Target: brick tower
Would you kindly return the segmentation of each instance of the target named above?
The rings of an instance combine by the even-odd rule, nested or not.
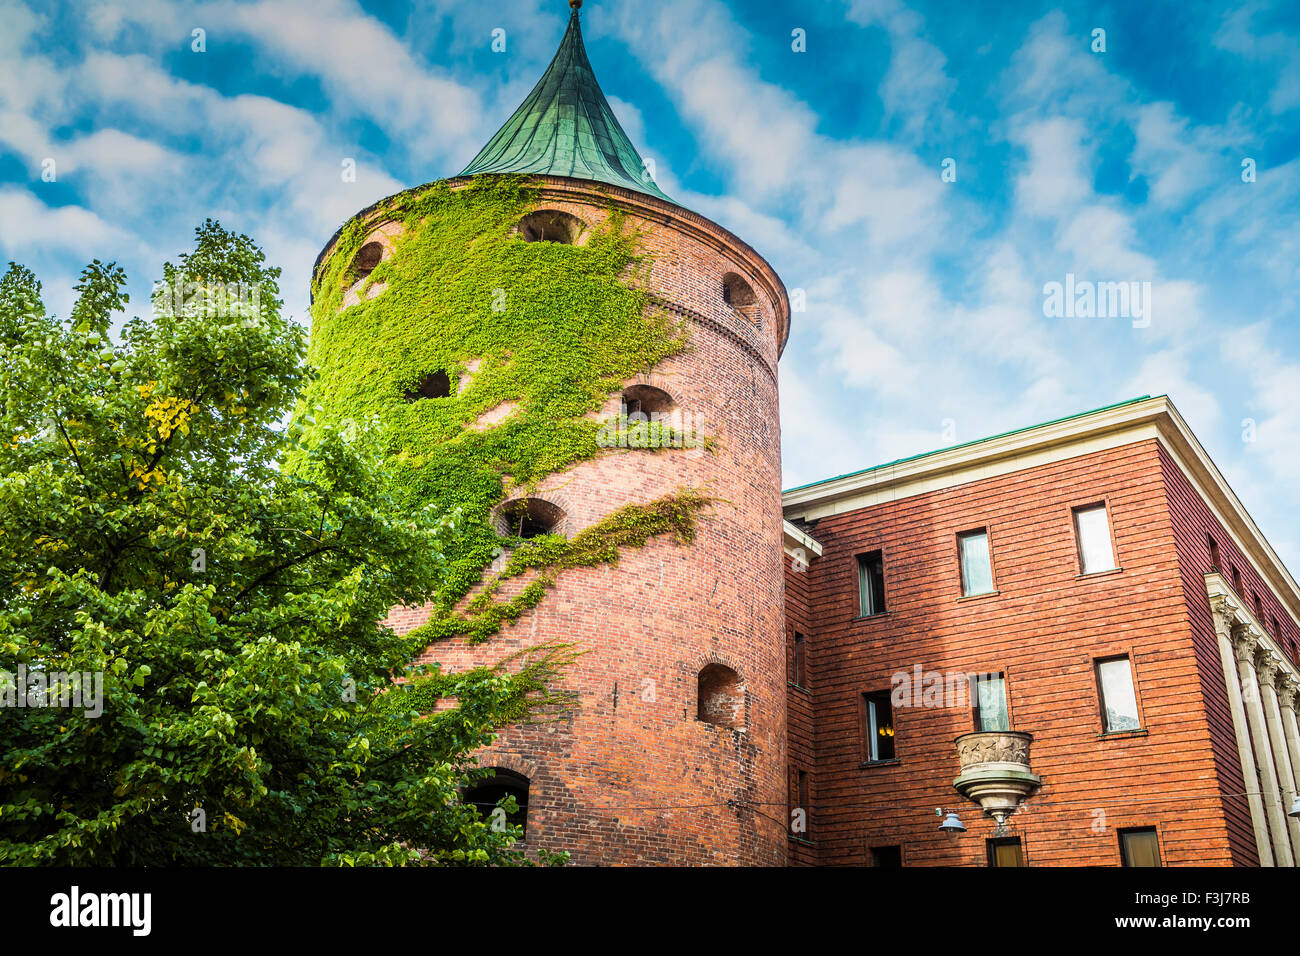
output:
[[[402,427],[426,415],[437,454],[411,480],[441,495],[445,483],[474,484],[455,469],[455,448],[477,449],[520,424],[541,400],[525,381],[475,401],[528,360],[531,335],[571,334],[573,354],[606,354],[600,323],[566,295],[560,274],[600,255],[610,231],[634,237],[640,266],[618,280],[637,285],[643,307],[676,328],[684,347],[601,380],[591,406],[565,423],[568,429],[604,423],[599,449],[520,481],[524,467],[509,460],[510,441],[495,442],[492,509],[476,517],[503,550],[456,606],[461,613],[521,544],[538,535],[576,536],[629,507],[648,507],[688,488],[710,499],[688,537],[654,533],[642,546],[619,547],[616,559],[563,567],[542,598],[492,633],[438,635],[422,657],[452,671],[493,662],[537,643],[572,643],[584,651],[564,674],[576,706],[556,722],[510,726],[478,758],[525,807],[526,846],[568,850],[576,864],[785,864],[787,852],[786,698],[777,362],[789,332],[789,301],[779,276],[753,249],[727,230],[670,200],[656,185],[605,100],[585,54],[579,20],[580,0],[572,0],[568,27],[555,58],[527,99],[460,175],[380,202],[356,215],[320,253],[314,277],[313,353],[327,415],[358,408]],[[524,182],[529,204],[506,228],[485,213],[483,229],[447,222],[455,201],[495,184]],[[657,416],[702,439],[652,451],[635,439],[638,423]],[[428,623],[429,607],[395,609],[389,621],[401,633]],[[489,590],[495,601],[517,600],[531,579],[521,575]],[[537,296],[557,304],[549,322],[520,319]],[[414,266],[420,231],[443,228],[445,237]],[[508,348],[475,338],[486,327],[514,330]],[[412,441],[396,457],[420,461],[432,445]],[[551,264],[526,281],[509,278],[529,269],[530,256]],[[463,255],[470,265],[449,267],[438,256]]]

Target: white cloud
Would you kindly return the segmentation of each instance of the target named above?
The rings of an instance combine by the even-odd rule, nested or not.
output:
[[[22,188],[7,187],[0,190],[0,220],[5,226],[0,232],[0,245],[8,256],[20,261],[29,261],[35,254],[47,255],[53,250],[65,250],[79,256],[104,256],[104,250],[126,239],[127,235],[123,230],[102,220],[91,210],[78,206],[49,206]]]

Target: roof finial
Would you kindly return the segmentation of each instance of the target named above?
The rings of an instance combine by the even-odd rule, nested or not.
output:
[[[575,11],[581,8],[583,0],[569,0],[569,6]]]

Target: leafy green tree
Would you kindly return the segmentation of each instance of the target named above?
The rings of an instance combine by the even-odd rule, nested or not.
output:
[[[308,378],[303,330],[280,315],[277,277],[253,242],[210,221],[198,229],[195,249],[165,266],[149,318],[130,320],[114,340],[112,319],[127,303],[122,269],[96,261],[83,271],[77,302],[66,322],[47,316],[32,272],[11,263],[0,286],[0,675],[0,863],[120,865],[508,864],[526,862],[512,844],[519,831],[495,826],[461,801],[461,788],[479,772],[467,754],[491,740],[494,727],[551,709],[558,699],[546,691],[567,653],[555,647],[506,667],[453,674],[409,669],[418,649],[381,623],[392,606],[423,603],[435,593],[460,535],[456,516],[399,506],[372,425],[352,422],[343,431],[320,428],[300,409],[292,427],[283,427]],[[59,675],[86,675],[75,698]],[[292,450],[296,464],[291,473],[276,465]],[[438,698],[454,698],[455,706],[432,709]]]

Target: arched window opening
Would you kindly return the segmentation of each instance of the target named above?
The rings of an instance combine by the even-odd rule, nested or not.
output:
[[[407,389],[404,393],[405,400],[409,403],[428,398],[441,398],[450,396],[450,380],[448,375],[445,371],[439,370],[422,376],[415,389]]]
[[[564,512],[557,506],[540,498],[522,498],[508,502],[501,506],[498,513],[498,530],[503,535],[525,539],[529,539],[549,534],[555,534],[564,517]]]
[[[739,309],[756,304],[756,296],[751,286],[735,272],[725,274],[722,281],[723,295],[723,301],[732,308]]]
[[[623,390],[623,406],[625,416],[640,413],[648,415],[669,413],[675,403],[670,394],[661,389],[647,385],[632,385]]]
[[[575,244],[586,227],[582,221],[571,214],[557,210],[538,210],[524,217],[516,228],[517,233],[527,242],[553,242],[565,244]]]
[[[500,801],[507,796],[514,796],[518,808],[515,813],[504,813],[504,823],[523,828],[526,835],[529,782],[527,777],[503,768],[492,768],[494,776],[483,779],[464,793],[464,802],[474,806],[485,820],[491,821]],[[502,820],[502,815],[498,814],[495,819]]]
[[[374,241],[365,244],[359,249],[351,264],[350,271],[354,282],[366,278],[378,265],[383,257],[384,248],[380,242]]]
[[[743,722],[744,687],[738,674],[730,668],[716,663],[710,663],[701,670],[698,677],[698,705],[697,716],[700,721],[739,730]]]

